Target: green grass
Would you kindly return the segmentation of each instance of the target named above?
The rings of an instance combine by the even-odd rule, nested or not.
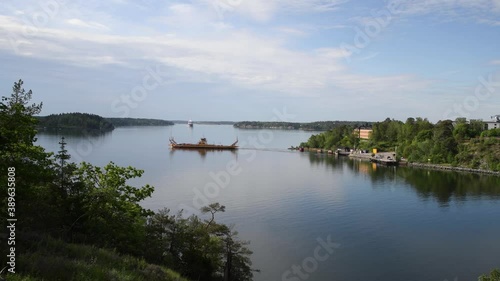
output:
[[[112,250],[103,249],[91,246],[72,244],[50,238],[44,238],[33,241],[23,240],[23,248],[25,248],[18,256],[16,268],[16,274],[7,275],[7,280],[20,281],[40,281],[44,280],[51,281],[68,281],[72,280],[77,281],[90,281],[99,280],[122,281],[188,281],[175,272],[171,270],[161,266],[146,263],[144,260],[129,256],[120,254]]]

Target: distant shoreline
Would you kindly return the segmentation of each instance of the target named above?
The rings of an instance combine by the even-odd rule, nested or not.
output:
[[[328,131],[340,126],[346,125],[351,126],[358,128],[369,127],[373,124],[373,122],[363,121],[327,121],[305,122],[272,122],[250,121],[244,121],[240,122],[236,122],[233,126],[240,129],[268,129],[291,130],[314,131]]]

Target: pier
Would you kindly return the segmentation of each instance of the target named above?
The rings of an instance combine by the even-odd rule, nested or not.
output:
[[[350,158],[356,159],[360,159],[369,161],[385,165],[397,165],[398,163],[396,159],[396,153],[394,152],[383,152],[373,153],[358,151],[357,151],[350,154],[349,155]]]

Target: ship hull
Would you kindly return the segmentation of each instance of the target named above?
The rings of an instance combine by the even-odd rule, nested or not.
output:
[[[173,149],[193,149],[214,150],[234,150],[238,148],[237,144],[239,140],[237,140],[233,143],[230,145],[221,145],[211,144],[207,143],[207,142],[206,138],[201,138],[201,139],[198,144],[190,143],[178,143],[172,138],[169,139],[170,143],[170,147]]]
[[[238,149],[238,146],[234,146],[214,145],[207,145],[187,144],[177,144],[175,145],[171,145],[171,148],[174,149],[202,149],[221,150],[233,150]]]

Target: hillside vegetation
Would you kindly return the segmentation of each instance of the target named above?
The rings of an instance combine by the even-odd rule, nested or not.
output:
[[[200,216],[195,214],[186,217],[182,211],[171,214],[167,208],[155,212],[142,207],[141,203],[153,194],[155,188],[147,184],[142,186],[131,186],[129,181],[142,175],[145,171],[131,167],[120,167],[112,162],[102,167],[83,162],[78,164],[72,163],[64,142],[60,142],[60,149],[57,154],[45,152],[44,148],[34,144],[38,120],[33,116],[40,113],[43,104],[29,104],[33,92],[24,90],[21,80],[14,85],[11,97],[3,97],[0,103],[0,171],[0,193],[6,195],[1,197],[0,220],[6,222],[8,218],[17,220],[0,230],[0,238],[9,237],[9,244],[2,243],[2,252],[9,252],[9,256],[5,255],[0,256],[0,262],[5,268],[0,273],[0,279],[5,277],[9,280],[170,280],[177,275],[165,268],[176,271],[186,279],[209,281],[247,281],[252,279],[254,270],[250,258],[252,253],[247,246],[249,242],[240,240],[233,227],[216,221],[217,214],[225,211],[225,206],[215,203],[199,208]],[[90,120],[101,122],[102,118],[91,115],[74,114],[58,116],[69,125],[79,118],[91,124]],[[51,238],[36,240],[38,236]]]
[[[311,136],[308,141],[299,145],[306,147],[333,149],[340,147],[349,147],[358,149],[369,150],[376,148],[380,151],[396,151],[398,156],[406,158],[411,162],[443,164],[473,168],[500,171],[500,129],[486,130],[484,122],[477,120],[468,121],[462,117],[454,121],[448,120],[440,121],[434,124],[423,118],[409,118],[404,122],[387,118],[382,122],[377,122],[372,125],[373,132],[368,140],[360,140],[354,131],[355,127],[347,125],[341,126],[327,132]]]
[[[115,127],[126,126],[167,126],[174,125],[174,123],[170,121],[158,119],[133,118],[105,118],[105,120],[109,122],[115,126]]]
[[[19,241],[24,251],[19,253],[18,268],[23,269],[17,274],[8,276],[10,281],[40,281],[44,280],[59,281],[96,280],[122,280],[145,281],[188,281],[177,273],[165,267],[151,264],[142,259],[127,255],[123,255],[114,250],[104,249],[92,246],[68,243],[48,237],[30,236],[32,237],[24,237]]]
[[[128,126],[169,126],[174,124],[173,122],[165,120],[156,119],[134,118],[105,118],[94,114],[82,113],[64,113],[60,114],[54,114],[47,116],[35,117],[38,121],[38,128],[52,130],[71,130],[91,132],[105,132],[112,131],[115,127]]]
[[[331,130],[338,127],[347,126],[358,128],[359,127],[367,127],[371,126],[372,122],[360,121],[321,121],[305,123],[287,122],[271,122],[249,121],[245,121],[241,122],[238,122],[232,126],[237,128],[248,129],[276,129],[299,130],[318,131],[322,131]]]
[[[114,129],[114,125],[104,118],[100,116],[94,114],[82,113],[63,113],[61,114],[53,114],[48,116],[40,117],[36,117],[38,120],[38,128],[50,129],[75,130],[93,132],[108,132]]]

